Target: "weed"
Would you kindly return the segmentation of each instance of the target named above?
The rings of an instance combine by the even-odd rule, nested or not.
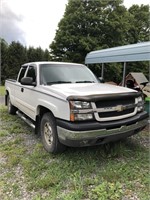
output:
[[[90,195],[89,193],[90,199],[97,200],[104,200],[108,199],[113,200],[117,200],[118,198],[118,200],[122,198],[123,194],[122,184],[121,184],[118,182],[115,183],[111,182],[103,181],[103,182],[91,190],[91,191]]]

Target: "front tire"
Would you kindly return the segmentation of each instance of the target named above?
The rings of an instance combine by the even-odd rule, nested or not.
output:
[[[17,108],[16,107],[12,105],[10,98],[10,96],[8,94],[7,99],[8,113],[14,115],[16,114]]]
[[[64,151],[66,147],[62,144],[59,141],[57,131],[55,118],[53,116],[50,112],[44,114],[41,120],[40,128],[40,132],[43,145],[46,151],[53,153],[63,152]]]

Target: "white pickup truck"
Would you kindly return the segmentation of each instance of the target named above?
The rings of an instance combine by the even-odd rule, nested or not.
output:
[[[40,134],[45,149],[49,152],[55,153],[63,151],[67,145],[74,147],[96,145],[102,144],[121,139],[132,135],[139,132],[147,125],[148,119],[148,115],[146,111],[144,111],[144,103],[140,92],[126,88],[102,83],[95,76],[85,65],[79,64],[56,62],[34,62],[22,65],[17,80],[6,80],[5,86],[6,90],[5,102],[8,107],[8,111],[11,115],[16,113],[29,124],[34,128],[36,133]]]

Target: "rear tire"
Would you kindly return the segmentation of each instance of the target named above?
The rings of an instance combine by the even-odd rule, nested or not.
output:
[[[65,150],[66,146],[65,146],[59,142],[57,131],[55,118],[53,116],[50,112],[44,114],[41,120],[40,128],[40,132],[43,145],[46,151],[53,153],[63,152]]]
[[[17,108],[16,107],[12,105],[10,98],[10,96],[8,94],[7,99],[8,113],[14,115],[16,114]]]

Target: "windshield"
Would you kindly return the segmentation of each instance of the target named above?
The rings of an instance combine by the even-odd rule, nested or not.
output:
[[[50,85],[52,84],[69,83],[91,83],[98,82],[98,80],[92,72],[84,65],[62,64],[41,64],[40,67],[40,73],[41,75],[40,80],[40,84]]]

